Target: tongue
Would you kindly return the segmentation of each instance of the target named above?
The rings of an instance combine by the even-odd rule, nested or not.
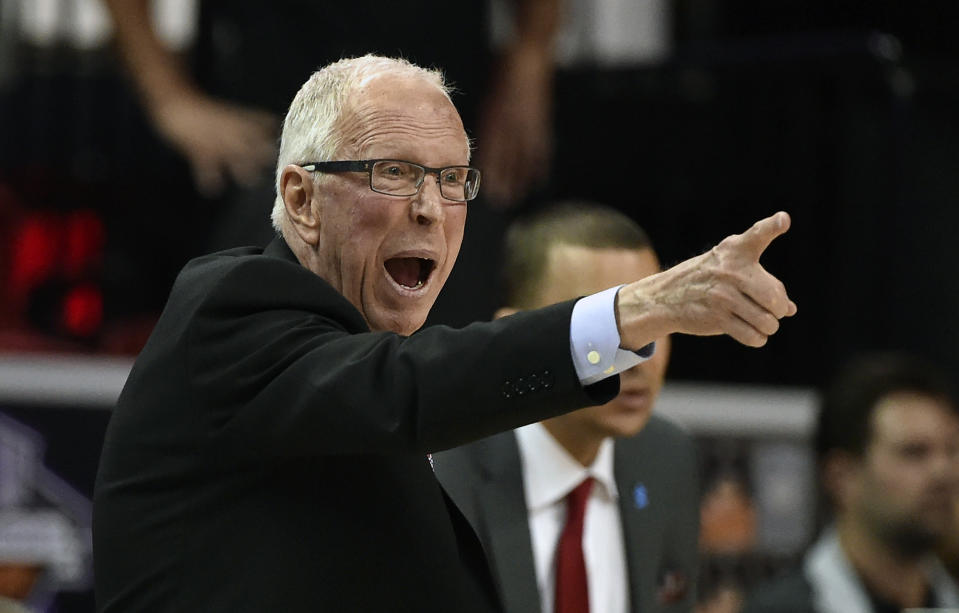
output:
[[[418,258],[394,258],[386,261],[385,266],[388,272],[395,281],[400,284],[409,288],[417,287],[420,277],[421,263]]]

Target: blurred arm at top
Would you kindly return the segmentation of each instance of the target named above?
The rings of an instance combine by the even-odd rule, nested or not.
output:
[[[274,161],[277,118],[265,111],[234,105],[211,97],[196,85],[178,56],[167,48],[157,35],[150,0],[104,0],[114,22],[119,51],[135,83],[149,118],[161,137],[185,157],[190,165],[197,188],[206,196],[217,196],[231,180],[243,185],[251,185]]]
[[[513,4],[513,34],[502,52],[480,120],[477,151],[477,165],[484,171],[484,190],[491,205],[500,208],[507,208],[521,201],[535,184],[547,178],[551,159],[553,78],[555,70],[554,43],[559,26],[562,0],[515,0]]]

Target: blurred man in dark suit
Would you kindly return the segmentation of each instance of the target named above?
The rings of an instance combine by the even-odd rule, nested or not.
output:
[[[689,437],[675,425],[652,412],[663,381],[669,356],[669,337],[658,339],[653,357],[621,373],[620,394],[610,402],[562,415],[435,455],[436,473],[442,484],[473,525],[487,553],[508,612],[563,611],[564,588],[559,578],[559,552],[565,525],[574,515],[567,502],[579,484],[590,479],[581,536],[589,610],[613,613],[648,611],[690,611],[694,602],[699,516],[695,450]],[[631,219],[609,207],[588,203],[567,203],[514,223],[507,235],[504,262],[507,307],[496,313],[499,317],[556,303],[660,272],[660,265],[647,234]]]

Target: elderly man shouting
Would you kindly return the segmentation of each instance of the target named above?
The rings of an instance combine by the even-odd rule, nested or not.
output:
[[[470,167],[468,139],[440,75],[399,60],[370,56],[333,63],[314,74],[295,96],[283,127],[273,219],[280,236],[265,248],[236,249],[192,260],[181,272],[155,330],[133,368],[107,431],[95,493],[94,545],[98,606],[102,612],[254,612],[381,611],[442,612],[497,611],[500,606],[481,547],[470,527],[434,477],[428,453],[609,400],[618,392],[618,375],[653,352],[652,342],[670,333],[729,334],[746,345],[760,346],[795,309],[782,284],[759,266],[761,252],[790,225],[786,213],[775,214],[703,254],[662,273],[591,296],[456,330],[438,326],[418,332],[457,259],[468,205],[479,189],[480,172]]]

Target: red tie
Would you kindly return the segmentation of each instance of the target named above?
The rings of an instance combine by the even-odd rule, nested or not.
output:
[[[560,537],[557,554],[556,590],[554,608],[554,613],[589,613],[587,576],[582,546],[585,510],[593,484],[593,478],[588,477],[567,495],[567,520]]]

